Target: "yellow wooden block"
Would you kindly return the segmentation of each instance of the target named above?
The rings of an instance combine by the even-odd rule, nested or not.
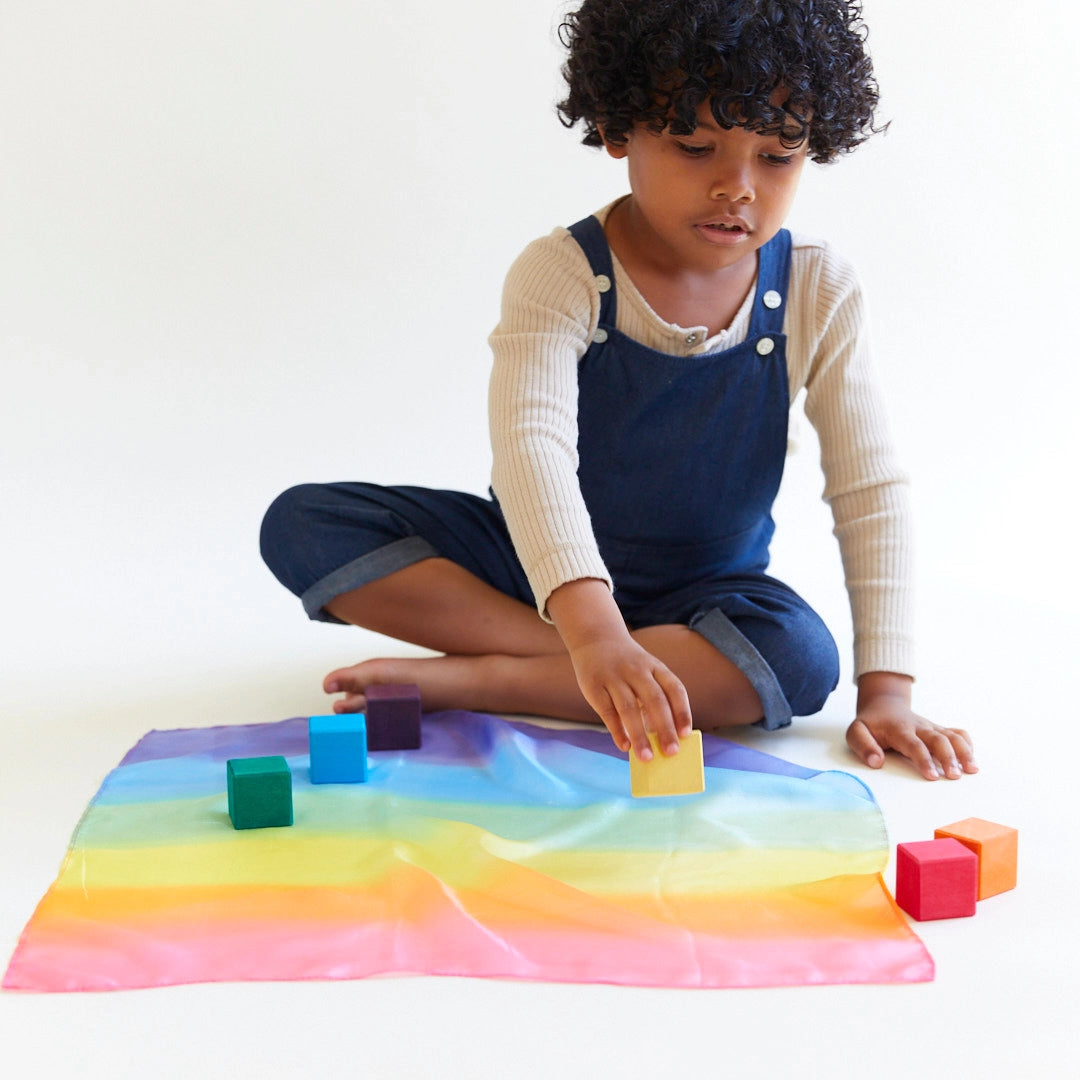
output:
[[[655,735],[648,733],[654,757],[649,762],[642,762],[631,750],[630,759],[631,790],[634,797],[660,796],[700,793],[705,787],[702,738],[701,731],[694,729],[689,736],[680,739],[680,752],[669,757],[662,754]]]
[[[976,818],[970,818],[935,830],[935,838],[954,838],[976,853],[979,859],[978,900],[1015,888],[1017,879],[1018,831],[1014,828]]]

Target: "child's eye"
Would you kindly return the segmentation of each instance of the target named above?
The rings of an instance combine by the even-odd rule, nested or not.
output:
[[[692,157],[700,157],[707,154],[712,150],[711,146],[705,145],[698,145],[676,142],[676,146],[685,154]]]
[[[770,165],[780,167],[791,165],[795,159],[795,155],[763,154],[763,160]]]

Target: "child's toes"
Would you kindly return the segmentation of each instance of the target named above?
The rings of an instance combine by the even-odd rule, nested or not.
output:
[[[335,702],[333,706],[334,712],[338,714],[362,712],[366,706],[366,700],[363,694],[348,694],[343,698]]]
[[[323,684],[324,692],[330,694],[351,691],[355,692],[363,688],[358,683],[356,676],[356,666],[352,666],[335,670],[327,675]]]

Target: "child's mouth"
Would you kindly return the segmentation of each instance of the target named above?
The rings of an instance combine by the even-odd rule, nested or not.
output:
[[[731,222],[715,221],[702,223],[698,228],[702,236],[713,243],[726,244],[731,244],[739,242],[749,234],[749,230],[742,224]]]

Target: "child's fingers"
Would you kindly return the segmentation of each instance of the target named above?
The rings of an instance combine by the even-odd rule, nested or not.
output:
[[[617,748],[622,752],[636,751],[641,758],[642,749],[641,737],[635,742],[631,737],[623,721],[620,709],[611,691],[603,687],[594,693],[585,691],[586,699],[610,733]],[[644,739],[644,748],[649,754],[641,760],[647,760],[651,753],[646,736]]]
[[[628,679],[622,676],[609,677],[602,674],[598,677],[585,675],[579,684],[586,701],[597,714],[611,735],[616,746],[623,752],[633,752],[641,761],[649,761],[653,756],[638,695]]]
[[[977,772],[978,768],[974,761],[971,739],[964,730],[944,728],[914,716],[910,721],[899,722],[894,718],[885,722],[874,722],[873,728],[858,718],[848,727],[847,740],[852,750],[868,767],[879,768],[884,763],[885,751],[893,750],[907,758],[927,780],[937,780],[943,777],[958,779],[966,772]]]
[[[943,729],[937,728],[921,733],[922,740],[931,754],[936,763],[935,768],[939,768],[940,773],[950,779],[958,779],[962,774],[962,770],[949,734]]]
[[[616,746],[623,752],[631,751],[642,761],[652,760],[653,752],[648,733],[653,732],[663,755],[678,753],[680,734],[688,734],[692,725],[687,694],[680,681],[664,666],[628,638],[623,652],[584,647],[572,655],[579,686],[587,702],[608,729]]]
[[[938,780],[942,775],[926,742],[914,732],[905,732],[893,740],[891,747],[909,759],[927,780]]]
[[[884,763],[885,756],[884,751],[863,721],[855,720],[849,727],[847,733],[847,741],[850,748],[863,763],[872,768],[880,768]]]
[[[649,727],[642,704],[633,692],[619,694],[619,723],[627,735],[633,752],[643,762],[651,760],[654,756],[651,743],[648,736]]]
[[[680,738],[688,736],[692,730],[693,724],[692,714],[688,695],[684,685],[669,669],[663,667],[656,674],[657,681],[664,692],[670,710],[676,733]]]
[[[655,735],[662,752],[666,757],[678,753],[679,745],[678,725],[666,691],[655,677],[651,677],[637,693],[638,709],[644,731],[652,731]]]
[[[974,773],[978,771],[978,766],[975,761],[974,756],[973,742],[969,734],[964,729],[945,729],[946,735],[950,739],[957,759],[962,770],[968,773]]]
[[[960,729],[951,729],[935,727],[933,731],[922,736],[948,779],[958,779],[966,772],[971,773],[979,771],[975,763],[971,739],[966,732]]]

